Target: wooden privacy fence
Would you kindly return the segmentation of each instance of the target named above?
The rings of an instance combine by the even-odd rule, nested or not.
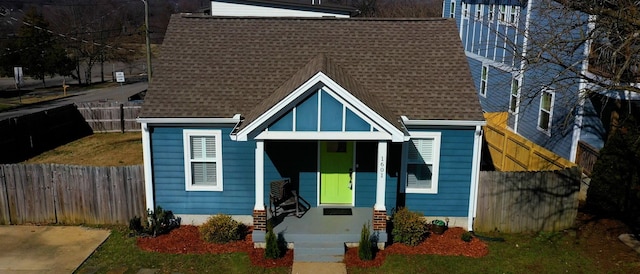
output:
[[[140,124],[136,122],[136,118],[138,117],[141,110],[142,103],[138,102],[127,102],[123,103],[107,102],[90,102],[88,103],[76,103],[78,110],[85,119],[85,120],[94,132],[114,132],[137,131],[141,130]]]
[[[524,171],[547,170],[558,170],[575,166],[575,164],[548,150],[507,129],[505,123],[508,113],[488,113],[484,115],[487,120],[487,125],[483,127],[485,140],[491,159],[496,170],[503,171]]]
[[[11,165],[0,165],[0,224],[50,223],[67,224],[127,224],[132,217],[146,215],[143,173],[143,166],[105,167],[75,166],[51,164],[13,164]]]
[[[579,169],[575,168],[552,171],[528,172],[506,172],[484,171],[480,172],[480,180],[478,190],[477,214],[474,223],[474,230],[482,232],[497,231],[511,233],[549,231],[556,231],[572,227],[578,212],[578,197],[581,175]]]

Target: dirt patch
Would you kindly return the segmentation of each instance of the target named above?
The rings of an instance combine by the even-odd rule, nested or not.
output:
[[[579,212],[576,221],[576,244],[579,244],[583,253],[587,256],[593,259],[593,261],[600,269],[607,270],[618,269],[620,266],[634,264],[640,267],[640,257],[637,252],[627,246],[618,239],[619,235],[627,233],[631,231],[623,222],[616,220],[598,217],[584,213]]]

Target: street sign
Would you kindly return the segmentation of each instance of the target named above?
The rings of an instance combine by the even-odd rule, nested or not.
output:
[[[125,82],[125,79],[124,72],[118,71],[119,72],[115,72],[116,82],[121,83]]]

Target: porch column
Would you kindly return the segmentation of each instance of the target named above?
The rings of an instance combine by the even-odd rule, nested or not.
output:
[[[387,154],[387,141],[379,141],[378,144],[377,174],[376,197],[376,202],[374,206],[374,210],[382,211],[386,211],[385,202],[385,194],[386,176]]]
[[[385,199],[386,177],[387,149],[387,142],[383,141],[379,141],[378,144],[377,174],[376,197],[376,202],[374,206],[373,213],[373,231],[386,231],[386,212]]]
[[[266,212],[264,204],[264,140],[256,140],[255,159],[255,203],[253,213],[253,224],[255,230],[259,230],[266,231],[266,223],[267,219]]]

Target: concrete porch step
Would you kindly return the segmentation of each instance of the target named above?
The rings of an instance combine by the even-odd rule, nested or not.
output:
[[[294,242],[294,262],[342,262],[344,258],[345,248],[345,244],[342,242]]]

